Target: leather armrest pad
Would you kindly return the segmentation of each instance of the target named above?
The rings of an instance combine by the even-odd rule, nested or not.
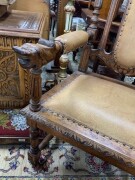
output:
[[[73,51],[78,48],[85,45],[88,41],[89,36],[87,32],[79,30],[80,31],[76,31],[72,32],[59,36],[54,40],[57,41],[58,41],[62,43],[64,47],[64,53],[67,53]]]

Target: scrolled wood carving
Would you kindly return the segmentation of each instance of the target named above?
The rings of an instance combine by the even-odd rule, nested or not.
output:
[[[59,49],[57,49],[57,46],[55,44],[51,47],[37,43],[37,44],[26,43],[20,47],[16,46],[13,47],[14,51],[18,54],[19,58],[18,60],[20,65],[24,68],[28,69],[33,68],[41,68],[42,66],[42,65],[46,64],[54,59]]]
[[[19,46],[20,44],[29,43],[35,43],[38,41],[33,38],[29,39],[31,38],[24,38],[12,37],[4,36],[0,36],[0,48],[5,49],[6,48],[10,48],[11,50],[13,46]]]
[[[20,93],[19,85],[17,81],[16,82],[16,77],[19,76],[18,71],[18,67],[17,63],[15,59],[15,53],[12,51],[0,51],[0,96],[14,96],[19,97]]]

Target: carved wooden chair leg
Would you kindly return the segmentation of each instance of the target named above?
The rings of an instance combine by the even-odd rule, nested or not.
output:
[[[28,154],[28,159],[31,163],[33,165],[37,165],[40,157],[40,151],[38,147],[39,143],[39,129],[36,127],[30,127],[30,148]]]

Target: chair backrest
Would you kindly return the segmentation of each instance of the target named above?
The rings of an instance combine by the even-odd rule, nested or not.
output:
[[[111,53],[107,53],[105,50],[106,45],[107,41],[107,37],[108,37],[111,26],[111,24],[113,20],[113,16],[115,13],[119,3],[120,3],[121,0],[113,0],[111,4],[111,6],[107,20],[107,21],[103,34],[99,47],[99,56],[105,63],[116,71],[123,74],[134,76],[135,74],[135,49],[134,51],[135,43],[135,18],[134,14],[135,10],[135,0],[129,0],[128,6],[124,14],[122,21],[117,37],[116,42],[113,49]]]

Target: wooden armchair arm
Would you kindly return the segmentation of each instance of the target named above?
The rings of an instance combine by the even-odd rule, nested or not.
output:
[[[38,44],[26,43],[19,47],[18,46],[14,46],[13,49],[17,54],[18,56],[18,61],[22,68],[28,69],[33,68],[41,68],[42,66],[42,65],[46,64],[52,60],[54,59],[56,51],[58,51],[56,46],[55,43],[47,40],[44,40],[44,45],[37,43]],[[43,41],[42,38],[41,41]]]
[[[67,53],[86,44],[87,44],[88,38],[89,37],[87,32],[81,31],[77,31],[66,34],[65,34],[56,38],[54,42],[45,40],[44,39],[40,39],[38,43],[36,44],[27,43],[21,46],[22,47],[14,46],[13,49],[17,54],[18,56],[19,65],[20,63],[21,67],[26,69],[30,69],[31,75],[31,95],[30,106],[29,106],[32,111],[39,111],[41,107],[40,106],[40,100],[42,92],[41,91],[41,67],[54,59],[55,59],[57,53]]]
[[[44,65],[55,59],[57,53],[59,53],[64,54],[74,50],[88,43],[88,33],[83,31],[76,31],[66,34],[65,34],[56,38],[54,42],[43,39],[40,39],[38,43],[37,44],[27,43],[23,44],[21,47],[15,46],[13,48],[14,50],[18,55],[19,56],[18,60],[21,66],[26,69],[35,68],[40,68]]]

